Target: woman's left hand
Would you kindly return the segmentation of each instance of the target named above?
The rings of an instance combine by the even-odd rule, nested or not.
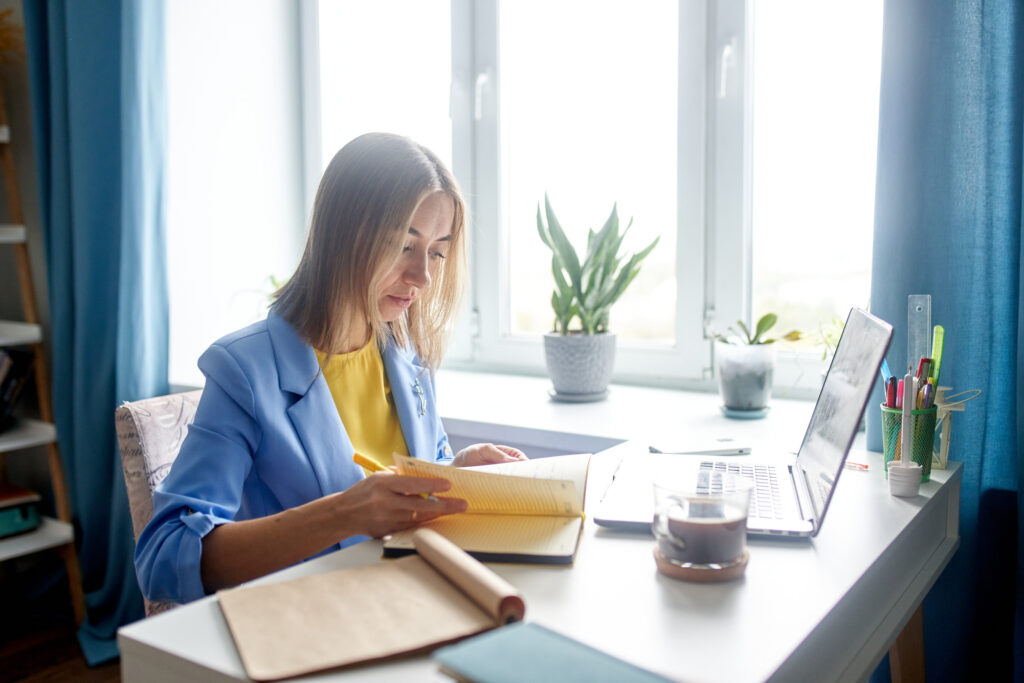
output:
[[[522,451],[509,446],[485,443],[471,445],[458,452],[452,462],[452,466],[461,467],[528,460],[527,456]]]

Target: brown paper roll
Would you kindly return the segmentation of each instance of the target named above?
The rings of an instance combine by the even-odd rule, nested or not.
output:
[[[525,613],[525,603],[516,588],[438,533],[428,528],[415,530],[413,537],[413,544],[420,556],[465,593],[500,624],[523,620]]]

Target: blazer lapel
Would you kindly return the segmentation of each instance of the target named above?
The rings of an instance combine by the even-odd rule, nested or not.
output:
[[[354,449],[344,429],[326,382],[322,375],[313,349],[302,340],[288,322],[272,311],[268,315],[268,327],[277,362],[280,389],[300,396],[286,411],[299,438],[321,490],[321,495],[327,495],[347,488],[363,477],[362,469],[352,461]]]
[[[410,456],[431,462],[435,460],[436,444],[432,442],[434,405],[427,399],[426,392],[427,388],[424,377],[425,371],[393,345],[389,345],[383,354],[383,358],[399,420]]]

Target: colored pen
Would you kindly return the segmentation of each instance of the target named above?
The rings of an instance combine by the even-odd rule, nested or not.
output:
[[[921,397],[921,409],[929,409],[933,406],[934,394],[933,384],[925,384],[920,393]]]
[[[929,376],[934,378],[937,387],[939,384],[939,375],[942,363],[944,339],[944,328],[939,325],[935,325],[933,329],[932,354],[933,361]]]
[[[896,398],[894,407],[900,410],[903,406],[904,392],[904,379],[899,379],[898,381],[896,393]]]
[[[920,386],[923,386],[927,379],[932,359],[927,357],[922,357],[919,361],[916,377]]]
[[[886,389],[886,407],[891,408],[896,408],[897,378],[894,376],[890,376],[887,382]]]
[[[373,472],[391,471],[391,470],[375,460],[356,451],[353,455],[353,461],[357,464]],[[433,497],[426,493],[420,493],[420,497],[424,499],[430,499]]]
[[[353,461],[357,464],[372,472],[390,471],[390,469],[373,459],[358,452],[355,452],[353,456]]]

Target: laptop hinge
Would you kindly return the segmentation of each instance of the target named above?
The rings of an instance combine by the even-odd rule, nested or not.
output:
[[[809,483],[806,478],[806,472],[794,464],[790,464],[791,475],[794,469],[800,474],[797,476],[792,476],[795,485],[801,516],[805,521],[810,521],[815,531],[817,530],[817,512],[814,507],[812,498],[809,493]]]

